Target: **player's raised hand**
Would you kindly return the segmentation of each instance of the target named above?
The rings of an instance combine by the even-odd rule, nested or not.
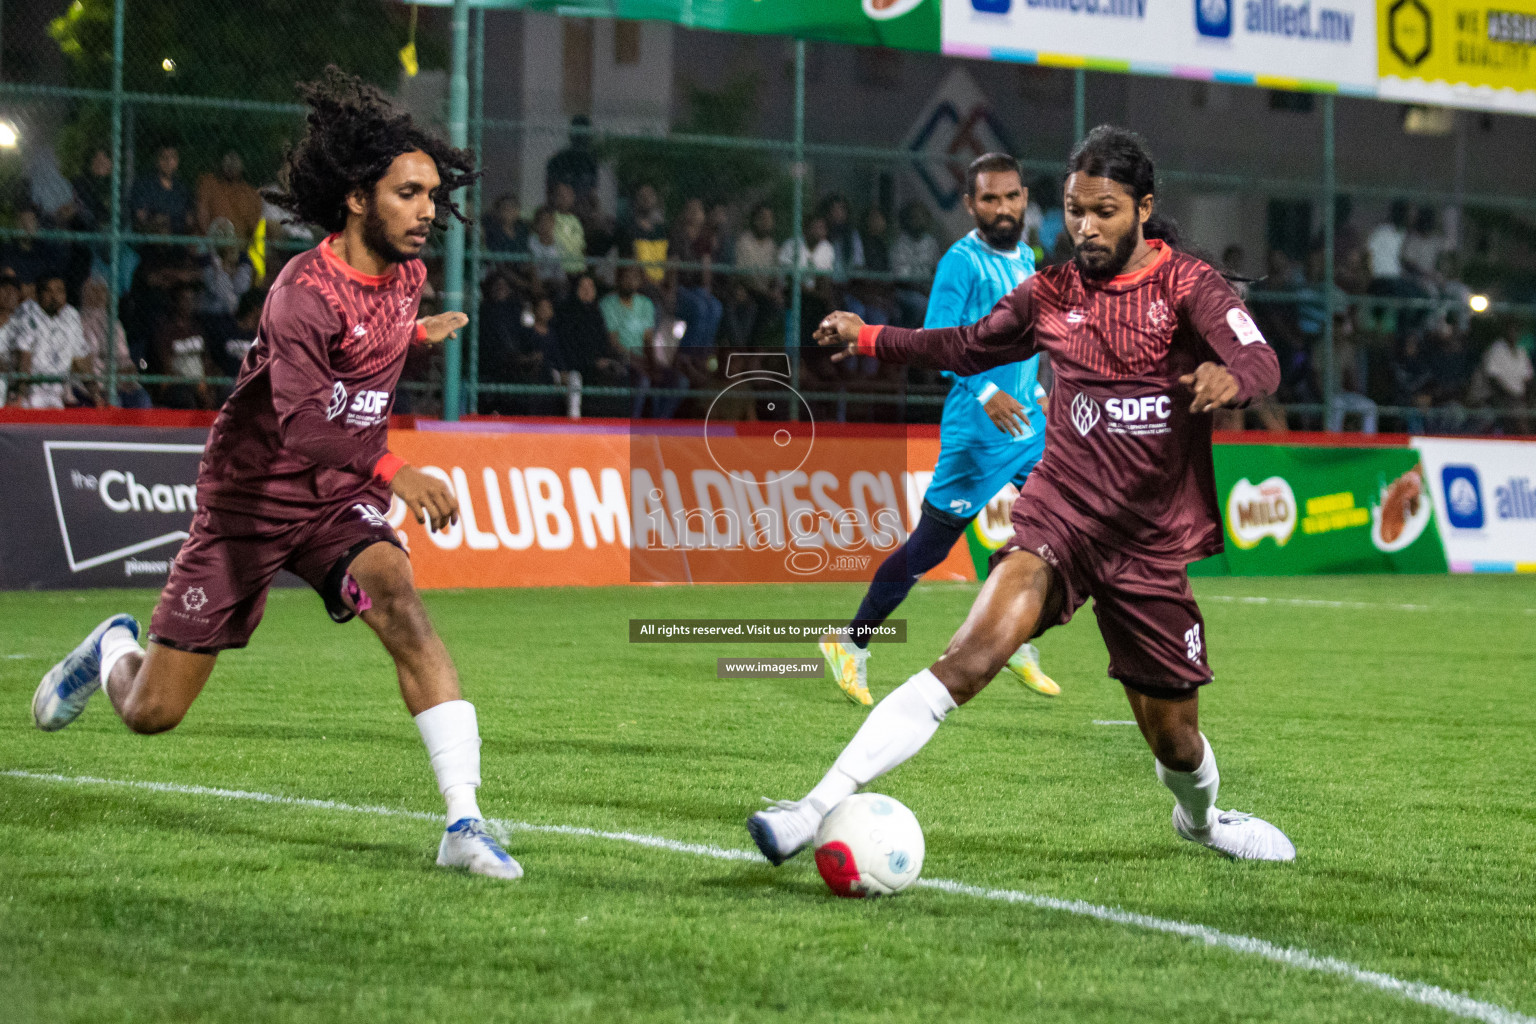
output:
[[[1212,362],[1199,364],[1194,373],[1181,376],[1179,382],[1192,388],[1194,395],[1190,408],[1191,413],[1207,413],[1226,406],[1238,396],[1239,388],[1236,380],[1225,366]]]
[[[425,329],[426,343],[432,344],[439,343],[456,335],[457,331],[467,325],[469,319],[465,313],[458,311],[450,311],[422,318],[419,322]]]
[[[834,311],[825,317],[814,333],[814,337],[818,344],[824,347],[837,347],[843,349],[831,357],[834,362],[841,361],[855,354],[860,330],[865,326],[864,321],[855,314],[842,311]]]
[[[427,526],[430,531],[442,531],[458,520],[458,502],[453,490],[443,482],[406,464],[397,471],[390,484],[391,489],[410,510],[419,523]]]
[[[1024,437],[1031,423],[1024,406],[1006,391],[1000,390],[984,403],[983,408],[990,419],[999,430],[1017,437]]]

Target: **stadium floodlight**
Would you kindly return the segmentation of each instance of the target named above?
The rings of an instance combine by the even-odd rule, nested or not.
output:
[[[1470,309],[1475,313],[1484,313],[1489,309],[1490,301],[1487,295],[1481,294],[1474,294],[1469,297],[1468,302]]]
[[[0,149],[13,149],[18,146],[20,137],[19,131],[14,122],[8,119],[0,119]]]

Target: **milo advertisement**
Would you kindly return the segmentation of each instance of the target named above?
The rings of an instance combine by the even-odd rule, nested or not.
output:
[[[1398,448],[1305,447],[1270,445],[1217,445],[1214,451],[1215,474],[1226,543],[1225,554],[1190,567],[1192,575],[1229,573],[1233,575],[1287,575],[1378,572],[1441,573],[1448,571],[1444,550],[1434,525],[1433,503],[1417,450]]]

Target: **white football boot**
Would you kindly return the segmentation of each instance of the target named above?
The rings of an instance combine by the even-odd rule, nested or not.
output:
[[[778,866],[798,853],[811,843],[825,815],[808,799],[797,801],[779,801],[749,817],[746,828],[757,847],[771,864]]]
[[[1272,824],[1244,812],[1212,810],[1208,811],[1208,827],[1204,829],[1193,828],[1181,806],[1175,804],[1172,819],[1174,829],[1182,838],[1208,847],[1234,859],[1274,861],[1294,861],[1296,853],[1295,847],[1284,833]]]
[[[131,615],[121,614],[112,616],[98,625],[70,654],[48,670],[34,693],[32,708],[35,723],[39,729],[50,732],[60,730],[72,722],[81,714],[90,698],[100,687],[100,640],[108,629],[120,625],[130,630],[137,640],[141,627]]]
[[[523,869],[485,829],[483,820],[478,818],[462,818],[445,828],[436,862],[439,866],[463,868],[472,873],[500,879],[513,880],[523,877]]]

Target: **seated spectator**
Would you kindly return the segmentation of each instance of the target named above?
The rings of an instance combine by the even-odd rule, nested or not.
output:
[[[67,303],[66,285],[62,275],[48,272],[37,283],[38,299],[24,301],[18,308],[7,328],[11,330],[7,343],[15,353],[16,371],[23,374],[62,376],[76,373],[87,374],[92,372],[92,353],[86,342],[79,312]],[[27,384],[20,394],[20,405],[34,409],[63,408],[71,390],[63,383],[48,382]]]
[[[735,260],[735,232],[733,228],[733,212],[731,204],[723,200],[717,200],[708,205],[707,224],[709,232],[714,241],[713,257],[717,264],[733,264]]]
[[[263,200],[255,188],[244,179],[243,159],[237,151],[231,150],[222,155],[219,173],[205,173],[197,181],[197,228],[206,235],[214,223],[222,219],[232,226],[236,238],[242,247],[249,244],[263,215]]]
[[[1447,241],[1438,228],[1438,216],[1431,206],[1421,206],[1416,213],[1410,230],[1406,232],[1401,248],[1400,259],[1404,275],[1418,281],[1421,285],[1430,286],[1436,284],[1436,268],[1440,255],[1448,249]]]
[[[891,323],[900,312],[893,283],[885,280],[857,279],[851,285],[851,297],[865,310],[859,314],[868,322],[882,325]],[[861,234],[864,248],[864,269],[881,274],[891,273],[890,254],[888,240],[888,226],[883,210],[872,206],[866,213]],[[850,306],[850,311],[859,312]]]
[[[99,146],[93,149],[87,161],[85,171],[73,180],[72,187],[78,203],[74,229],[85,231],[106,230],[110,223],[112,160],[109,149]]]
[[[538,296],[533,314],[528,314],[524,303],[507,275],[498,272],[485,281],[479,315],[479,376],[482,381],[495,384],[548,384],[553,382],[548,357],[553,341],[550,326],[553,316],[553,305],[546,296]],[[479,411],[504,415],[530,411],[542,403],[523,396],[482,392]],[[530,323],[523,322],[526,314]]]
[[[237,378],[246,356],[254,345],[257,336],[265,295],[264,291],[252,289],[245,292],[239,298],[229,330],[225,333],[208,338],[212,362],[217,373],[221,376],[233,379]]]
[[[226,220],[219,218],[207,230],[213,250],[203,254],[202,289],[198,312],[205,320],[231,326],[241,299],[251,289],[254,279],[254,271],[238,241],[235,228]]]
[[[555,339],[555,366],[561,382],[567,385],[569,397],[568,413],[572,419],[581,416],[581,388],[586,384],[616,385],[625,381],[629,369],[626,365],[626,353],[615,348],[598,302],[595,279],[588,273],[577,279],[568,297],[557,305],[552,326]]]
[[[923,203],[913,200],[902,206],[899,217],[900,230],[891,250],[891,269],[898,276],[897,291],[901,323],[910,327],[921,327],[926,312],[928,292],[940,254],[938,242],[932,232],[929,212]]]
[[[187,380],[161,385],[158,404],[169,408],[184,409],[212,409],[215,403],[215,396],[206,379],[209,374],[209,355],[201,327],[196,319],[197,288],[183,284],[171,292],[169,305],[161,315],[154,329],[153,340],[154,366],[158,372]]]
[[[9,268],[0,268],[0,374],[20,372],[18,367],[20,352],[12,342],[19,324],[15,314],[22,300],[16,274]],[[18,387],[10,386],[4,378],[0,376],[0,407],[16,403],[21,392]]]
[[[853,272],[865,266],[865,254],[861,235],[852,222],[850,206],[845,196],[834,193],[822,201],[820,213],[826,224],[827,237],[833,248],[835,273],[839,279],[845,279]]]
[[[639,267],[627,264],[617,270],[617,289],[602,298],[599,305],[612,345],[628,359],[632,360],[648,352],[656,325],[656,310],[652,301],[638,290],[642,274]]]
[[[714,348],[723,312],[722,302],[712,293],[714,241],[707,224],[707,216],[701,199],[694,198],[687,200],[678,219],[669,249],[675,261],[699,264],[699,269],[681,268],[672,271],[673,305],[677,315],[687,326],[680,345],[681,349],[697,354]]]
[[[556,183],[551,190],[550,203],[554,213],[554,239],[563,257],[563,269],[569,275],[582,273],[586,267],[586,244],[584,227],[575,213],[575,193],[569,184]]]
[[[1510,321],[1487,349],[1481,363],[1481,371],[1491,384],[1491,404],[1498,409],[1521,410],[1511,424],[1516,433],[1529,433],[1530,421],[1524,410],[1530,398],[1530,386],[1533,376],[1533,366],[1530,356],[1519,343],[1518,327]]]
[[[575,211],[583,229],[586,243],[586,255],[590,261],[604,260],[613,254],[617,243],[617,226],[615,220],[601,209],[595,192],[578,198]]]
[[[28,193],[32,207],[37,211],[43,224],[51,228],[67,227],[76,218],[77,202],[72,186],[59,170],[54,150],[46,140],[29,142],[24,172],[28,185]]]
[[[504,193],[495,200],[490,211],[482,220],[484,248],[496,253],[519,254],[528,252],[529,229],[527,225],[521,218],[521,210],[518,197],[511,193]]]
[[[556,238],[556,213],[551,207],[545,206],[536,211],[528,241],[529,254],[534,258],[533,269],[535,279],[554,296],[564,295],[567,278],[563,267],[562,250]]]
[[[1409,207],[1407,201],[1399,199],[1391,203],[1389,219],[1373,229],[1367,238],[1366,244],[1372,281],[1373,294],[1396,294],[1404,274],[1402,252],[1409,222]]]
[[[20,284],[23,300],[34,300],[38,297],[36,287],[43,277],[54,274],[65,275],[70,265],[69,253],[66,247],[54,242],[37,239],[36,234],[40,228],[39,214],[35,208],[29,205],[21,208],[17,214],[17,227],[23,234],[0,245],[0,266],[12,268]]]
[[[109,291],[107,283],[102,277],[93,275],[82,284],[80,315],[86,345],[91,354],[92,373],[105,378],[107,372],[107,328]],[[150,408],[150,397],[137,379],[138,368],[132,359],[126,343],[126,336],[120,322],[112,321],[113,369],[117,382],[118,405],[125,408]],[[107,406],[105,382],[75,386],[80,395],[79,404]]]
[[[666,278],[666,271],[662,264],[667,260],[669,237],[665,220],[665,212],[658,193],[654,186],[643,182],[635,190],[627,216],[621,221],[618,230],[618,254],[620,258],[638,260],[643,265],[646,282],[643,286],[653,290],[663,285]]]
[[[737,272],[730,280],[728,310],[723,322],[728,324],[731,343],[740,346],[754,344],[761,336],[780,331],[784,305],[782,279],[778,272],[778,244],[774,236],[774,214],[770,205],[761,204],[752,211],[749,227],[738,236],[734,244],[734,265]]]
[[[779,250],[778,261],[782,268],[792,268],[798,264],[802,271],[809,270],[823,275],[832,273],[835,267],[836,253],[827,236],[827,223],[823,217],[813,216],[806,221],[803,238],[792,238],[785,241]],[[802,286],[807,290],[812,289],[815,278],[815,274],[802,277]]]
[[[1334,364],[1339,375],[1339,385],[1328,407],[1325,429],[1331,432],[1342,432],[1346,414],[1357,414],[1360,419],[1360,432],[1371,436],[1378,432],[1378,408],[1376,403],[1366,396],[1365,366],[1367,353],[1358,346],[1356,338],[1354,309],[1335,313],[1334,322],[1335,353]]]
[[[579,205],[584,198],[595,197],[598,178],[598,164],[593,152],[590,118],[582,113],[572,117],[570,122],[571,130],[567,146],[550,157],[546,164],[546,193],[552,195],[559,184],[567,186],[572,190],[572,206]]]
[[[166,233],[181,234],[192,233],[195,227],[194,207],[191,195],[177,175],[179,164],[179,150],[175,145],[163,144],[155,152],[154,173],[136,179],[130,192],[129,203],[135,230],[145,233],[152,233],[156,227],[156,217],[163,217]]]

